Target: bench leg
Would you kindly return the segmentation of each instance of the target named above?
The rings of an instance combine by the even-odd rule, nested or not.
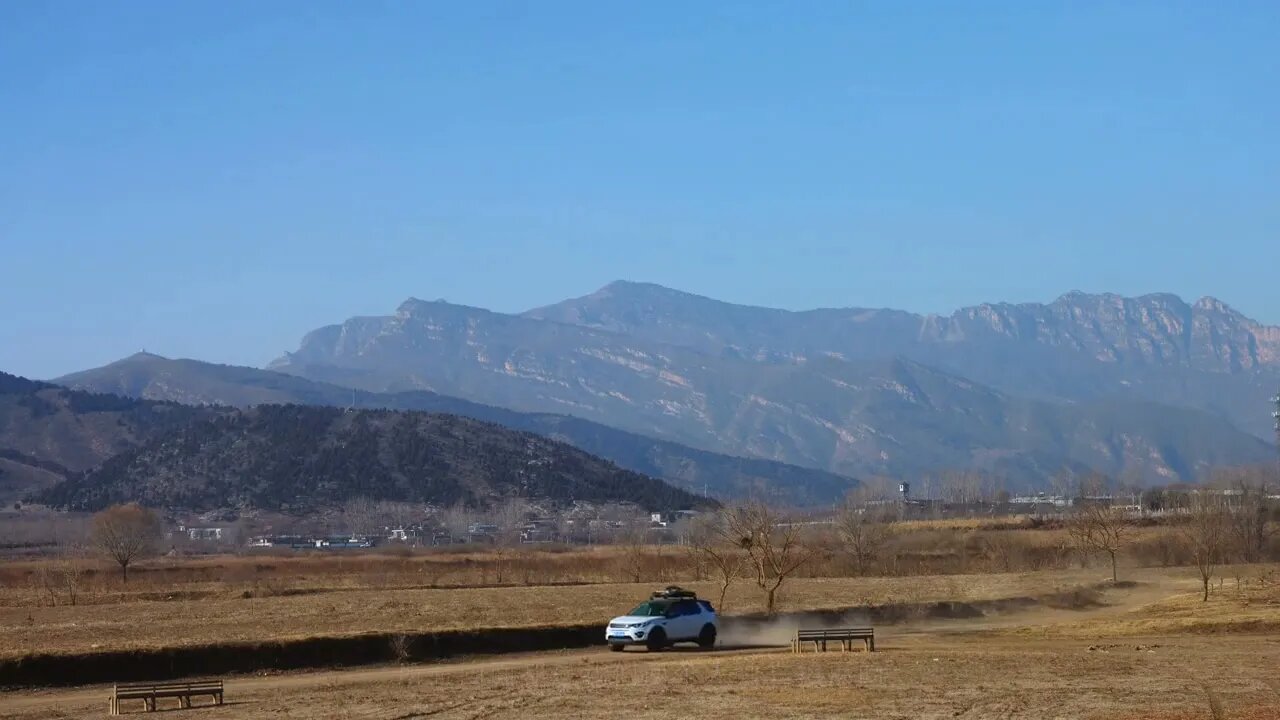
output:
[[[224,693],[220,692],[216,694],[216,704],[220,706],[223,705],[223,694]]]

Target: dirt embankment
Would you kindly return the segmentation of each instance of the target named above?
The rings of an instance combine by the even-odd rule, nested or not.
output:
[[[378,633],[255,643],[225,643],[150,649],[69,654],[34,654],[0,661],[0,687],[62,686],[281,670],[328,668],[399,662],[423,662],[463,655],[497,654],[587,647],[603,643],[603,622],[577,625],[524,628],[499,628],[423,633]],[[721,642],[725,647],[787,645],[797,629],[856,625],[880,625],[918,620],[970,619],[1043,607],[1079,609],[1100,604],[1097,590],[1091,587],[1048,595],[961,602],[900,603],[781,614],[772,617],[757,615],[726,617],[722,620]]]

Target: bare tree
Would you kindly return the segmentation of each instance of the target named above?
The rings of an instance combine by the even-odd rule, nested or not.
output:
[[[712,569],[721,587],[716,607],[723,613],[727,591],[733,582],[742,575],[746,565],[746,556],[735,541],[727,516],[722,512],[709,512],[696,517],[691,523],[688,534],[689,550],[697,562],[703,563]]]
[[[1113,583],[1118,579],[1117,556],[1130,539],[1130,526],[1122,511],[1102,502],[1084,500],[1082,504],[1068,520],[1068,530],[1075,545],[1084,555],[1093,552],[1106,554],[1110,560]]]
[[[495,504],[490,513],[496,528],[493,539],[496,562],[496,582],[500,584],[506,580],[507,568],[521,542],[521,534],[529,509],[529,504],[524,498],[505,498]]]
[[[614,535],[614,542],[621,555],[621,566],[623,574],[632,582],[638,583],[644,581],[646,574],[646,562],[648,534],[648,527],[638,519],[627,524]]]
[[[161,531],[160,519],[154,512],[135,503],[111,506],[94,516],[91,534],[91,543],[120,566],[123,581],[127,582],[129,565],[153,553]]]
[[[61,548],[61,552],[53,564],[53,575],[57,581],[57,585],[65,595],[68,604],[73,606],[77,604],[80,595],[80,591],[88,571],[85,565],[86,550],[82,544],[68,543]]]
[[[1051,492],[1055,495],[1060,497],[1065,501],[1069,502],[1080,494],[1079,490],[1080,484],[1079,479],[1075,473],[1069,469],[1064,468],[1052,477],[1049,481]]]
[[[1230,543],[1241,560],[1247,563],[1255,563],[1263,560],[1274,531],[1269,521],[1272,510],[1269,498],[1267,469],[1260,467],[1243,467],[1219,470],[1214,473],[1213,483],[1216,488],[1231,492],[1230,501],[1224,503],[1228,520]]]
[[[405,502],[383,501],[376,504],[375,513],[379,519],[384,521],[393,529],[406,529],[425,516],[425,509],[420,506]]]
[[[766,612],[771,615],[775,612],[777,591],[789,577],[812,557],[812,550],[801,542],[801,526],[793,522],[784,522],[784,518],[761,502],[755,502],[733,509],[727,515],[728,528],[737,545],[746,553],[757,584],[766,594]]]
[[[355,537],[370,537],[377,533],[380,529],[379,513],[377,503],[366,497],[353,497],[345,502],[343,506],[343,518],[348,531]]]
[[[853,491],[835,516],[835,528],[848,553],[852,557],[857,575],[861,576],[865,575],[869,566],[881,552],[890,535],[889,525],[884,506],[868,502],[866,492]]]
[[[443,529],[449,534],[451,542],[455,542],[460,538],[465,540],[469,538],[469,530],[476,519],[476,513],[462,504],[458,504],[440,512],[438,519]]]
[[[62,602],[72,606],[76,605],[80,596],[80,591],[88,571],[85,562],[86,556],[85,547],[79,543],[65,541],[58,543],[56,554],[41,561],[35,568],[34,577],[35,584],[48,595],[50,605],[55,606]]]
[[[1203,601],[1207,601],[1209,597],[1210,581],[1216,569],[1217,564],[1221,562],[1228,542],[1230,522],[1222,495],[1206,490],[1191,494],[1189,501],[1188,516],[1179,530],[1189,549],[1202,581]]]
[[[980,471],[974,470],[944,471],[939,479],[942,498],[945,502],[967,506],[967,509],[994,494],[996,482],[994,478]]]

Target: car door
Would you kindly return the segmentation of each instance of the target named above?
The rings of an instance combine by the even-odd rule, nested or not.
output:
[[[673,626],[669,636],[674,638],[685,639],[696,637],[700,629],[700,609],[695,601],[689,600],[682,600],[673,607],[675,616],[669,626]]]

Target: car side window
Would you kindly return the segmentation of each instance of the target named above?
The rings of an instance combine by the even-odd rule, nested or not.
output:
[[[677,616],[686,616],[698,614],[699,609],[695,601],[681,601],[676,605],[674,614]]]

